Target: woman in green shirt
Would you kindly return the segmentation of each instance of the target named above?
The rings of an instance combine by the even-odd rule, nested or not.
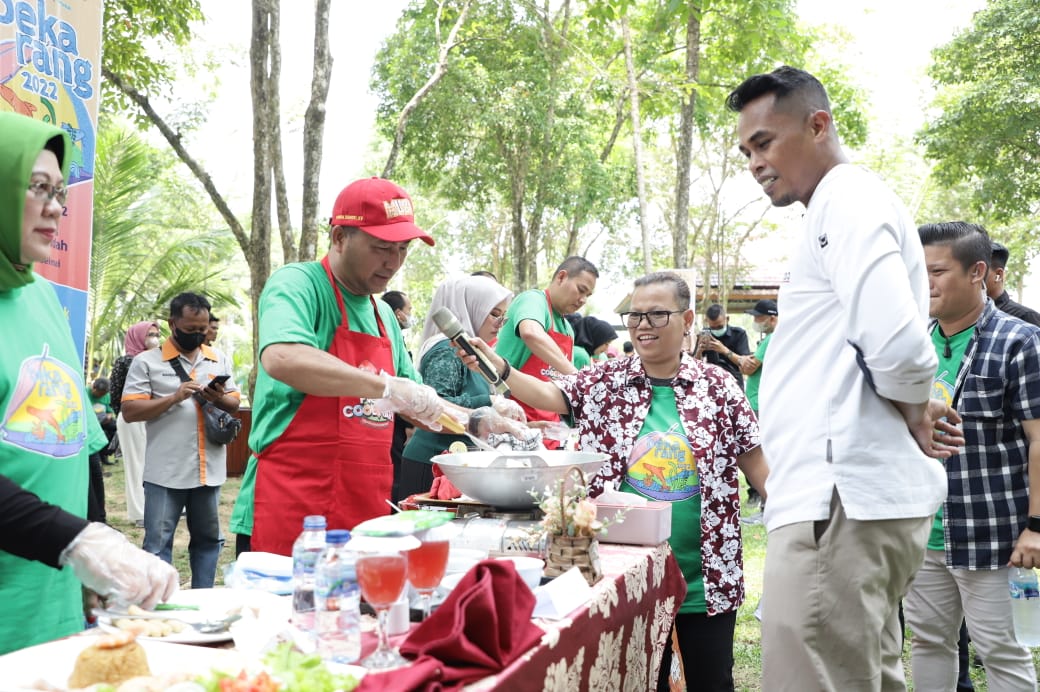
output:
[[[424,325],[423,342],[417,357],[419,372],[424,382],[446,400],[468,409],[491,405],[491,387],[483,378],[467,369],[457,357],[451,344],[429,317],[442,307],[448,308],[458,319],[465,333],[479,337],[486,342],[493,343],[505,319],[505,314],[512,296],[510,291],[493,280],[483,276],[468,276],[443,282],[436,290]],[[469,442],[464,436],[432,432],[417,429],[404,448],[399,488],[400,498],[428,491],[434,479],[430,458],[445,451],[453,441]]]

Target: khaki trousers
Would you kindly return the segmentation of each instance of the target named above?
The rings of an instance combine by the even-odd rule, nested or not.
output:
[[[951,569],[946,566],[944,551],[929,550],[906,598],[904,608],[907,624],[911,630],[911,657],[915,692],[946,692],[956,689],[957,668],[957,641],[962,617],[967,621],[968,631],[985,666],[988,689],[992,692],[1031,692],[1036,690],[1036,672],[1029,649],[1020,645],[1015,638],[1007,578],[1008,568],[992,570]]]
[[[786,525],[770,532],[765,565],[762,622],[763,690],[787,692],[905,690],[901,653],[901,636],[897,609],[923,559],[932,517],[865,521],[848,520],[835,490],[828,520]]]

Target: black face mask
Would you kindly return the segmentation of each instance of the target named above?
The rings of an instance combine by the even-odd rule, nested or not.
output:
[[[206,332],[194,333],[188,333],[174,326],[173,336],[179,346],[180,346],[187,352],[191,352],[196,350],[204,343],[206,336]]]

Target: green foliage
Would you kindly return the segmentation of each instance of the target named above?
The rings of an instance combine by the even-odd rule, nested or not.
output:
[[[102,117],[99,130],[95,177],[95,193],[88,310],[88,353],[104,368],[122,353],[123,334],[131,324],[146,319],[160,319],[166,316],[170,299],[182,291],[204,292],[216,304],[233,305],[238,301],[222,277],[223,259],[233,253],[234,244],[229,232],[198,232],[199,221],[207,218],[200,196],[176,176],[170,156],[146,145],[140,137],[123,123]]]
[[[1040,17],[1040,6],[1033,0],[992,0],[985,9],[975,15],[972,26],[933,52],[933,64],[929,73],[940,87],[935,104],[941,113],[918,134],[930,158],[936,160],[935,175],[944,185],[967,181],[973,186],[973,203],[977,212],[996,219],[1007,219],[1035,212],[1040,196]]]
[[[191,38],[191,23],[204,19],[199,0],[105,0],[103,22],[104,29],[102,61],[104,69],[120,75],[137,90],[144,92],[163,91],[171,84],[174,70],[168,60],[171,55],[164,48],[171,46],[186,46]],[[124,95],[103,80],[104,95],[102,101],[107,109],[125,112],[136,112]]]

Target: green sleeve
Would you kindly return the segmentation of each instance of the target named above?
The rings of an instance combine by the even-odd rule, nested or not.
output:
[[[474,408],[491,405],[490,390],[486,388],[484,393],[476,393],[466,388],[468,370],[459,359],[451,348],[435,348],[424,356],[421,366],[424,383],[431,386],[443,399],[467,408]]]
[[[550,318],[549,309],[544,291],[536,289],[523,292],[516,296],[507,311],[507,318],[499,334],[495,349],[499,355],[517,369],[522,368],[531,354],[518,332],[519,323],[529,319],[539,322],[547,331]]]

